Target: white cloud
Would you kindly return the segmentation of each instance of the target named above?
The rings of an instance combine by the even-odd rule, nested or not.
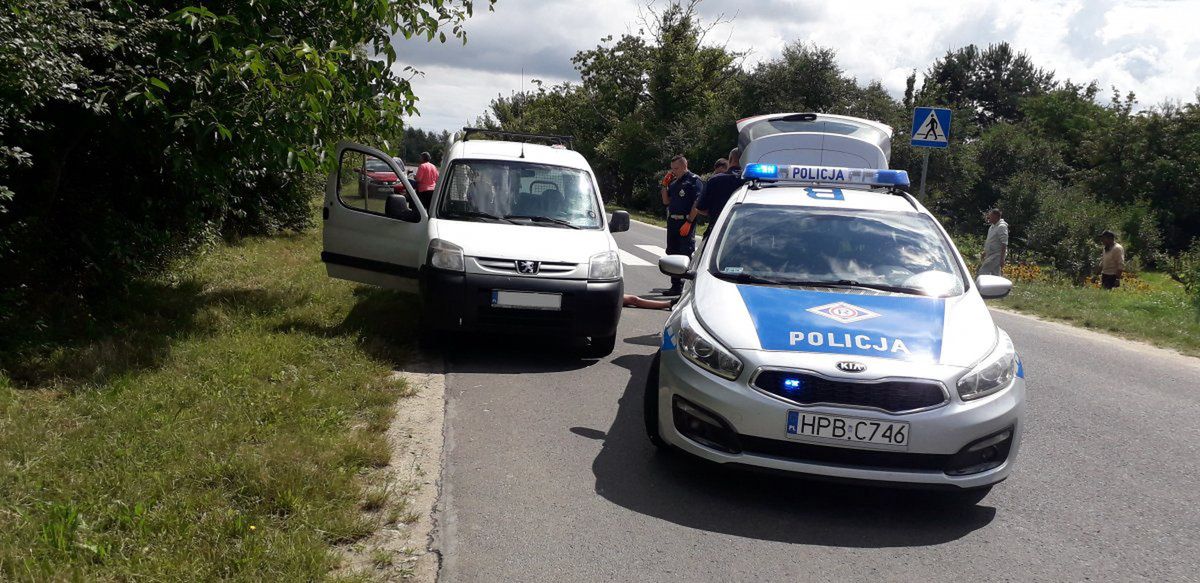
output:
[[[1195,23],[1200,21],[1200,0],[962,0],[917,0],[909,2],[852,0],[830,3],[814,0],[762,0],[751,4],[729,0],[708,0],[699,7],[707,19],[722,14],[735,20],[711,30],[708,41],[726,43],[731,50],[748,51],[747,66],[777,56],[787,43],[800,40],[835,49],[846,72],[864,83],[878,78],[895,97],[903,93],[906,76],[913,70],[922,71],[947,51],[972,43],[979,45],[1005,41],[1028,54],[1038,66],[1055,71],[1059,80],[1098,81],[1107,97],[1109,85],[1135,92],[1144,107],[1169,99],[1192,100],[1200,86],[1200,34],[1195,34]],[[429,44],[418,41],[398,42],[402,62],[423,70],[425,75],[412,81],[420,100],[421,117],[411,120],[414,126],[437,130],[457,128],[481,114],[494,96],[521,89],[521,69],[527,80],[537,77],[551,83],[577,78],[569,59],[576,51],[595,47],[603,36],[637,31],[640,4],[634,0],[579,2],[532,0],[498,0],[494,12],[478,14],[466,24],[468,44]]]

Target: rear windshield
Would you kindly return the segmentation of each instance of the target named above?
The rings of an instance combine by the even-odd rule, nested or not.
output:
[[[784,285],[859,285],[887,291],[935,296],[952,296],[964,293],[965,281],[952,250],[931,217],[917,213],[882,212],[862,210],[822,209],[767,205],[739,205],[734,209],[720,238],[711,272],[718,277]]]
[[[591,175],[583,170],[559,166],[503,160],[458,160],[450,167],[439,206],[439,217],[454,220],[498,221],[555,228],[602,228],[602,216]]]
[[[870,126],[855,124],[832,120],[816,120],[808,121],[783,119],[764,120],[752,123],[743,129],[739,136],[739,146],[744,147],[755,139],[774,134],[804,132],[823,133],[852,136],[876,144],[890,143],[890,136],[879,130]]]

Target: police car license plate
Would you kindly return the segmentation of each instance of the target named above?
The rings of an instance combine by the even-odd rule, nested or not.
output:
[[[492,294],[491,306],[499,308],[513,308],[547,310],[561,310],[562,295],[555,293],[546,293],[524,292],[494,290]]]
[[[809,440],[813,439],[863,443],[906,449],[909,441],[909,424],[905,422],[890,422],[870,419],[818,414],[793,410],[788,412],[786,437],[790,439]]]

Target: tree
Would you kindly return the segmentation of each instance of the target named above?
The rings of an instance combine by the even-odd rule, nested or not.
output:
[[[738,73],[734,65],[737,55],[721,47],[705,44],[706,25],[697,17],[695,3],[673,3],[657,12],[649,9],[637,34],[601,38],[601,45],[577,53],[573,60],[582,82],[520,93],[494,99],[483,121],[505,129],[574,134],[580,151],[589,158],[609,199],[644,208],[660,208],[654,186],[673,154],[681,153],[704,164],[726,153],[734,143],[730,129],[735,118],[728,101]]]
[[[290,0],[286,2],[140,2],[133,0],[29,0],[8,8],[0,24],[0,218],[0,300],[71,297],[70,306],[119,291],[135,277],[155,273],[217,235],[237,236],[303,226],[309,221],[311,191],[305,189],[305,176],[330,162],[327,152],[342,138],[377,140],[400,133],[402,116],[414,111],[414,97],[407,79],[393,72],[392,35],[445,39],[462,36],[461,22],[472,13],[471,1],[411,0]]]
[[[739,117],[776,112],[803,112],[834,113],[846,105],[846,96],[858,90],[852,79],[846,78],[837,62],[835,50],[801,42],[795,42],[785,46],[779,58],[760,63],[746,78],[742,86],[742,93],[738,108]]]
[[[974,44],[949,52],[928,69],[919,99],[922,103],[935,103],[969,110],[976,125],[981,129],[996,123],[1021,121],[1021,101],[1026,97],[1040,95],[1055,87],[1053,72],[1037,68],[1025,53],[1016,53],[1007,42],[990,45],[981,51]]]

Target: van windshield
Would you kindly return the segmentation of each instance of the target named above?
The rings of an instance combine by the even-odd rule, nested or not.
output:
[[[451,165],[440,202],[438,216],[443,219],[526,224],[554,228],[596,229],[602,226],[599,204],[590,174],[583,170],[552,165],[502,160],[458,160]]]

